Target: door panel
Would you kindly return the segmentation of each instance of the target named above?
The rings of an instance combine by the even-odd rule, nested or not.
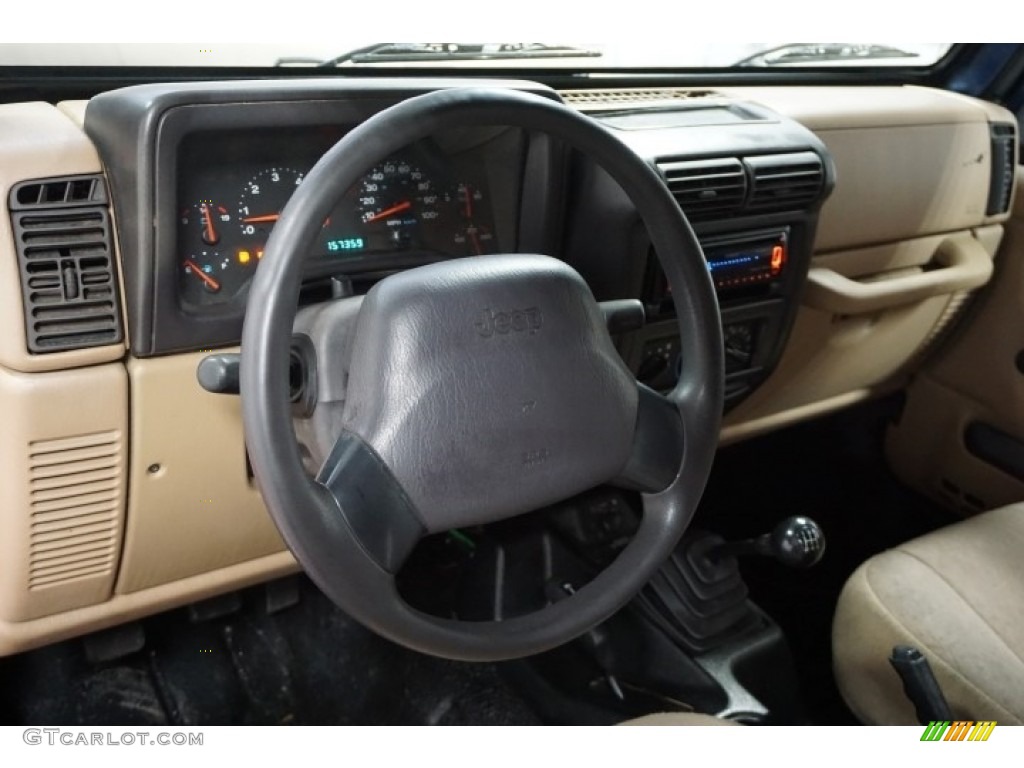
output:
[[[980,294],[956,333],[915,377],[907,391],[906,404],[898,423],[889,429],[886,449],[892,468],[904,482],[966,515],[1024,499],[1024,404],[1024,200],[1019,193],[1024,186],[1024,176],[1019,169],[1016,177],[1017,195],[1012,217],[1007,221],[992,280]]]

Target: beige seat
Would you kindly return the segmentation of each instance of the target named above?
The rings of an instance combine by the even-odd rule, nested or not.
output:
[[[1024,503],[994,510],[911,541],[867,560],[849,579],[839,599],[833,626],[833,662],[838,686],[851,710],[864,722],[874,724],[915,724],[917,720],[899,679],[887,660],[894,645],[907,644],[918,647],[927,657],[956,719],[995,720],[1002,724],[1024,723]]]
[[[624,726],[723,726],[740,725],[735,721],[718,718],[709,714],[678,712],[664,712],[651,714],[625,721],[618,724]]]

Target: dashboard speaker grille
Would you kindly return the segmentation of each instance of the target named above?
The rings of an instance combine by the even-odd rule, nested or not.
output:
[[[12,189],[8,200],[20,266],[27,346],[31,353],[46,353],[118,343],[123,339],[105,186],[101,176],[23,182]]]
[[[30,590],[48,588],[84,578],[111,574],[116,557],[120,476],[119,457],[123,451],[121,431],[115,430],[53,440],[31,442],[29,446],[31,536],[28,579]]]

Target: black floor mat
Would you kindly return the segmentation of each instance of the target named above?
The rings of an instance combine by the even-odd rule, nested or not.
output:
[[[768,532],[778,520],[792,514],[806,514],[818,521],[827,536],[827,550],[822,562],[808,571],[795,571],[761,558],[747,558],[740,563],[753,599],[777,621],[785,633],[794,655],[806,710],[813,722],[824,724],[848,724],[856,722],[843,703],[834,684],[831,665],[831,623],[840,589],[854,569],[873,554],[956,520],[951,514],[900,484],[886,467],[881,448],[886,419],[893,410],[893,403],[881,401],[720,450],[695,525],[717,532],[732,540]]]
[[[380,724],[537,724],[538,717],[504,680],[497,665],[449,662],[407,651],[371,633],[340,612],[307,581],[302,581],[300,603],[272,615],[263,610],[262,588],[246,592],[243,609],[226,617],[192,624],[183,609],[145,621],[147,644],[143,650],[108,664],[88,663],[81,642],[68,642],[0,661],[0,723],[33,725]]]

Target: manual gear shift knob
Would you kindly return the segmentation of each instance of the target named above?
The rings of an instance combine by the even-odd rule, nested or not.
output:
[[[819,525],[811,518],[800,515],[788,517],[777,524],[770,534],[760,539],[758,549],[785,565],[797,568],[808,568],[818,563],[824,553],[826,546],[825,536]]]

